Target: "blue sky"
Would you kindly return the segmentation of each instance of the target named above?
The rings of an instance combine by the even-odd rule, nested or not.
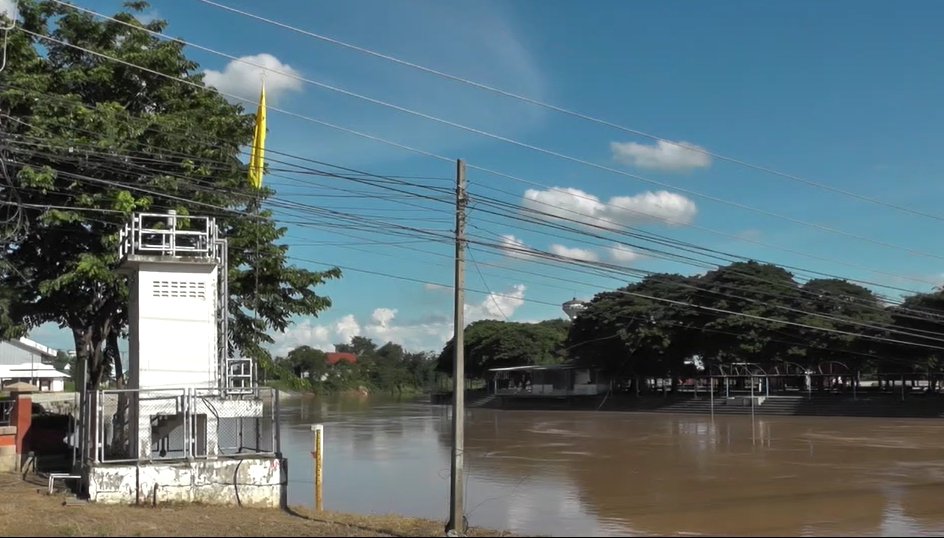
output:
[[[940,2],[789,2],[518,2],[247,1],[220,2],[303,29],[601,118],[613,123],[913,209],[938,214],[942,194],[944,119],[938,91],[944,84],[944,47],[938,33],[944,7]],[[751,257],[924,292],[943,277],[940,222],[822,190],[777,176],[567,116],[378,59],[191,0],[153,1],[149,15],[168,20],[167,34],[264,65],[658,182],[671,189],[497,141],[270,73],[267,77],[271,106],[532,181],[541,187],[469,169],[471,195],[497,197],[518,204],[530,197],[565,209],[579,203],[582,211],[678,239]],[[438,349],[451,334],[451,292],[422,285],[348,270],[342,279],[321,288],[335,304],[317,319],[303,319],[277,342],[277,353],[303,343],[328,348],[355,333],[397,341],[412,349]],[[495,291],[494,297],[470,291],[467,300],[470,319],[494,318],[530,321],[562,316],[559,303],[617,287],[626,281],[581,274],[500,253],[476,250],[466,278],[469,288]],[[351,232],[360,238],[339,235],[320,220],[311,227],[288,226],[292,256],[448,284],[452,282],[451,245],[442,242],[399,245],[389,233]],[[269,148],[380,174],[430,177],[423,184],[449,188],[455,165],[340,132],[269,110]],[[339,183],[267,177],[280,196],[342,211],[440,231],[452,229],[450,205],[427,203],[424,211],[389,200],[329,198]],[[522,222],[472,210],[469,230],[498,240],[506,234],[530,247],[623,262],[645,270],[693,273],[701,269],[646,256],[613,257],[607,243],[568,234],[553,238]],[[190,48],[213,84],[225,91],[254,98],[258,95],[258,69]],[[914,254],[679,192],[678,188],[833,228],[926,254]],[[591,203],[590,197],[675,219],[675,225],[639,218]],[[49,345],[71,348],[69,339],[44,326],[33,335]],[[118,2],[85,0],[77,4],[111,14]],[[547,188],[580,189],[576,196]]]

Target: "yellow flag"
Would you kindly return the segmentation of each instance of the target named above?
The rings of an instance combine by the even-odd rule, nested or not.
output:
[[[260,189],[262,185],[264,158],[264,150],[266,134],[266,110],[265,87],[263,83],[256,115],[255,120],[255,128],[252,147],[249,164],[249,180],[251,185],[256,189]]]

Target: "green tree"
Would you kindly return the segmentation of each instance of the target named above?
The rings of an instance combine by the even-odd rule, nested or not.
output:
[[[567,341],[568,352],[581,364],[599,369],[611,375],[621,378],[672,374],[673,381],[686,369],[685,360],[693,354],[697,327],[691,325],[696,318],[693,310],[684,304],[690,302],[693,292],[690,278],[679,275],[659,274],[615,291],[598,294],[573,322]]]
[[[359,361],[363,358],[366,359],[372,358],[377,351],[377,345],[369,338],[361,336],[353,336],[349,342],[334,345],[337,352],[352,353],[357,356]]]
[[[326,371],[326,355],[323,351],[304,345],[290,351],[287,356],[280,363],[293,372],[294,375],[300,377],[307,372],[307,376],[314,380],[318,378]]]
[[[296,315],[315,315],[331,305],[329,299],[315,293],[314,288],[327,279],[339,277],[341,271],[313,272],[288,265],[287,247],[276,243],[287,230],[277,226],[268,210],[247,219],[245,209],[273,194],[271,190],[250,191],[245,164],[240,161],[241,149],[251,141],[253,117],[213,92],[130,67],[71,47],[36,38],[24,32],[10,32],[1,95],[3,155],[25,225],[1,232],[4,263],[0,268],[0,289],[8,289],[8,327],[30,328],[51,321],[71,330],[79,360],[88,363],[88,387],[97,387],[110,367],[122,373],[117,342],[127,329],[127,280],[116,272],[118,231],[134,211],[175,209],[180,214],[215,214],[223,236],[229,238],[230,344],[232,352],[258,358],[263,369],[272,364],[263,346],[272,341],[269,331],[284,331]],[[21,28],[201,85],[203,78],[196,63],[185,56],[181,43],[160,40],[140,30],[111,21],[101,21],[50,1],[20,0]],[[166,22],[157,19],[144,25],[134,16],[148,5],[136,1],[114,16],[120,21],[162,32]],[[70,207],[42,211],[31,204]]]
[[[412,380],[412,386],[422,390],[431,390],[436,384],[439,375],[436,369],[437,365],[437,357],[435,353],[431,352],[408,352],[404,358],[410,376]]]
[[[796,320],[804,325],[847,333],[831,332],[801,327],[794,329],[803,345],[796,357],[805,356],[805,362],[810,368],[823,361],[838,361],[844,363],[854,372],[858,372],[875,364],[880,349],[876,341],[862,336],[887,336],[887,330],[877,327],[891,325],[892,317],[872,291],[858,285],[837,279],[814,279],[805,283],[801,288],[804,293],[800,299],[799,308],[808,314],[801,314]]]
[[[880,346],[881,356],[878,360],[879,369],[888,372],[904,372],[908,371],[927,372],[940,372],[944,361],[944,352],[936,348],[944,347],[939,340],[944,319],[944,291],[938,290],[931,293],[916,294],[905,298],[902,304],[888,308],[888,312],[892,319],[894,328],[911,334],[894,333],[887,336],[906,343],[898,343],[886,342]]]
[[[480,320],[467,326],[464,333],[465,374],[470,378],[482,378],[488,370],[492,368],[536,364],[554,364],[562,362],[564,357],[561,352],[567,333],[568,321],[549,320],[536,323],[526,323],[491,320]],[[454,338],[447,342],[439,356],[438,363],[439,372],[452,373],[455,342]]]
[[[699,289],[694,292],[692,301],[695,305],[733,312],[727,313],[701,309],[699,325],[706,330],[699,332],[698,353],[705,358],[723,363],[740,362],[772,363],[787,357],[792,350],[791,341],[798,341],[791,325],[770,320],[792,321],[799,315],[794,311],[800,303],[798,287],[791,273],[778,266],[750,261],[737,262],[707,273],[693,282]],[[748,316],[755,316],[768,319],[759,319]]]

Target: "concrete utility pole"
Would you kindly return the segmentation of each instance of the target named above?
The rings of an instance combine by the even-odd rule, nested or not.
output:
[[[448,535],[462,535],[466,531],[464,511],[464,384],[464,309],[465,229],[467,197],[466,190],[466,169],[464,161],[457,160],[455,264],[454,305],[454,344],[453,395],[453,436],[450,494],[450,515],[446,530]]]

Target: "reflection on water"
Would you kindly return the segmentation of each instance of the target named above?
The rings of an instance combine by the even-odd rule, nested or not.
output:
[[[941,535],[944,531],[944,515],[939,500],[944,494],[944,460],[940,459],[944,423],[928,420],[779,417],[718,417],[651,414],[471,409],[466,422],[466,512],[471,525],[510,530],[520,534],[569,535],[683,534],[728,535]],[[443,520],[448,516],[451,417],[448,406],[353,397],[290,399],[282,402],[283,450],[290,461],[289,503],[312,505],[311,423],[325,423],[325,509],[365,513],[396,513]]]

